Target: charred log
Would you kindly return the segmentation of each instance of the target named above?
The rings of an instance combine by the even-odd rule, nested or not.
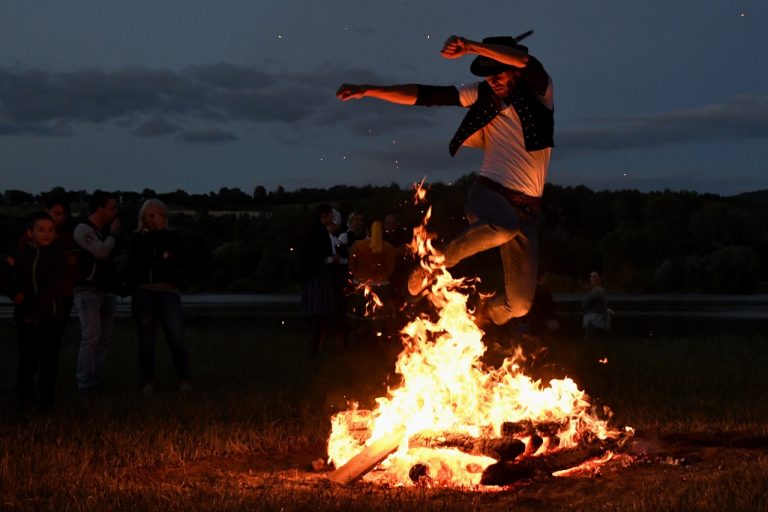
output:
[[[425,463],[417,463],[412,466],[409,471],[409,477],[412,482],[417,483],[425,479],[429,478],[429,466]]]
[[[486,468],[482,475],[481,484],[486,485],[508,485],[518,481],[537,476],[550,475],[556,471],[570,468],[579,465],[587,460],[604,454],[607,450],[616,448],[616,443],[612,441],[603,441],[561,450],[547,455],[527,457],[516,461],[501,461]]]
[[[542,437],[552,437],[556,435],[567,427],[567,422],[534,422],[530,420],[523,420],[518,422],[504,422],[501,426],[501,433],[503,437],[526,437],[534,435],[538,435]]]
[[[512,461],[526,450],[526,445],[520,440],[509,437],[497,438],[477,438],[464,434],[446,432],[437,434],[423,432],[410,437],[409,442],[409,448],[455,448],[467,454],[488,456],[500,461]]]

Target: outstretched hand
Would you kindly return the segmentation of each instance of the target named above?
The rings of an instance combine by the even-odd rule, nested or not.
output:
[[[451,36],[446,40],[440,54],[445,58],[450,59],[455,59],[464,56],[467,52],[467,46],[466,41],[464,38],[457,36]]]
[[[364,97],[365,87],[360,85],[350,84],[345,83],[340,86],[336,93],[337,98],[342,101],[346,101],[352,99],[359,99]]]

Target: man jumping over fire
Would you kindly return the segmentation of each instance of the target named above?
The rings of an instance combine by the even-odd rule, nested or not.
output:
[[[443,249],[444,263],[448,269],[476,253],[496,247],[500,248],[505,280],[505,292],[482,303],[476,315],[479,323],[491,322],[500,326],[513,318],[525,315],[531,307],[536,285],[540,205],[553,143],[554,119],[553,92],[551,79],[539,61],[528,53],[528,49],[518,43],[533,32],[515,37],[504,36],[484,38],[482,43],[455,36],[448,37],[441,52],[443,58],[456,59],[468,54],[477,55],[471,64],[470,71],[486,80],[460,87],[408,84],[387,86],[343,84],[336,93],[341,101],[371,97],[397,104],[431,106],[461,106],[469,109],[448,147],[452,157],[462,145],[484,148],[484,156],[477,180],[470,189],[464,208],[469,225]],[[420,266],[409,278],[408,289],[414,297],[431,285],[432,276]]]

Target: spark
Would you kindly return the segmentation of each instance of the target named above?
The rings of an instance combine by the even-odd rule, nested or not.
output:
[[[432,35],[428,34],[426,36],[427,39],[429,39],[432,37],[430,36]]]
[[[283,34],[282,33],[278,33],[277,37],[278,39],[282,39],[283,38]]]

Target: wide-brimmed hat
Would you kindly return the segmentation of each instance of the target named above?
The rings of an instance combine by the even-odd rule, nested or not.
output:
[[[470,69],[471,73],[477,76],[485,77],[498,74],[504,71],[515,68],[515,66],[504,64],[488,57],[482,56],[477,56],[471,64]],[[526,52],[529,51],[527,47],[519,44],[520,41],[531,35],[534,32],[531,30],[517,36],[499,36],[487,37],[482,40],[483,43],[492,44],[520,49]]]

